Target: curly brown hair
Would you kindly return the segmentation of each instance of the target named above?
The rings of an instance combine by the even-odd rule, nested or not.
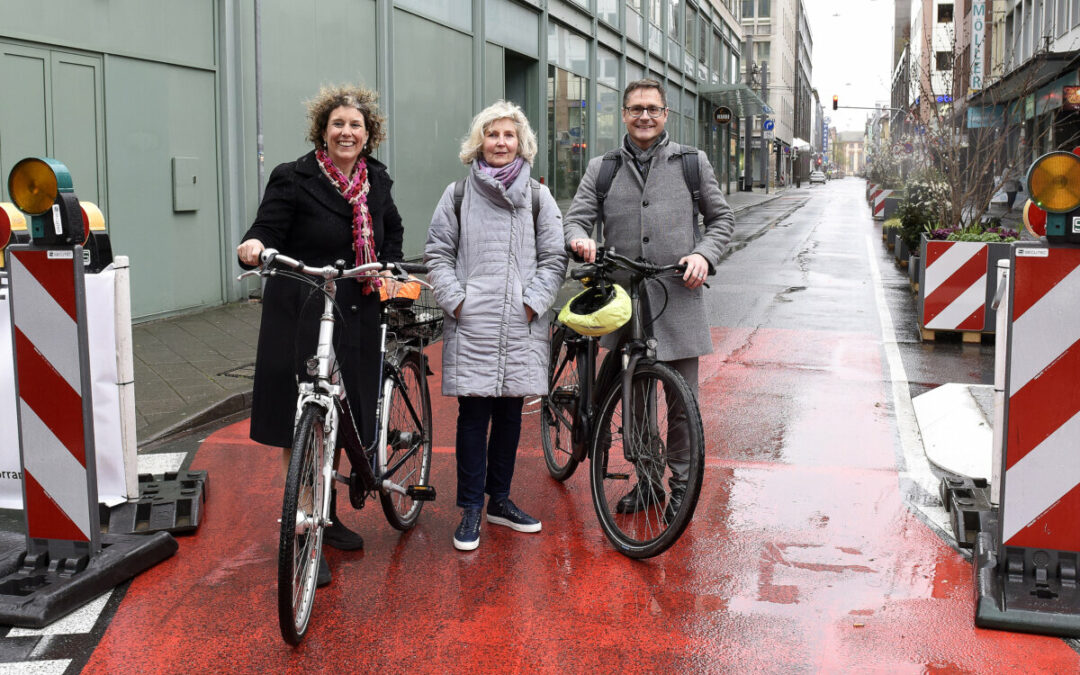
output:
[[[359,86],[321,87],[319,94],[307,102],[309,127],[307,139],[318,148],[324,148],[324,137],[331,112],[339,107],[347,106],[357,109],[364,118],[368,139],[361,152],[361,156],[369,156],[385,138],[385,118],[379,114],[377,105],[378,93]]]

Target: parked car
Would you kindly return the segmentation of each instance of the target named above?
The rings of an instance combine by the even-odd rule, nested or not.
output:
[[[825,184],[826,180],[825,174],[821,171],[814,171],[809,174],[809,182],[812,186],[815,183]]]

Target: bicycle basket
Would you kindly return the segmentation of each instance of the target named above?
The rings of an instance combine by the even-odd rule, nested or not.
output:
[[[419,284],[403,284],[408,288],[419,289],[413,298],[403,297],[401,293],[396,294],[393,300],[394,304],[388,323],[388,328],[400,338],[419,338],[428,344],[441,340],[443,333],[443,311],[435,301],[430,289],[423,287]]]

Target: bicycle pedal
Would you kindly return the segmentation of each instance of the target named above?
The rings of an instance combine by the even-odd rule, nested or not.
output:
[[[407,487],[406,494],[414,500],[417,501],[434,501],[436,498],[436,492],[435,487],[423,485],[412,485]]]

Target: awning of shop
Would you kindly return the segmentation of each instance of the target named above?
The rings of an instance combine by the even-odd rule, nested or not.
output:
[[[796,137],[792,139],[791,147],[799,151],[808,150],[812,149],[810,143],[800,138]]]
[[[715,106],[723,106],[729,108],[737,118],[765,114],[769,114],[773,111],[765,103],[750,87],[744,84],[721,84],[703,86],[699,88],[699,94]]]
[[[974,93],[967,99],[970,106],[989,106],[1006,103],[1018,98],[1032,94],[1038,89],[1058,78],[1061,74],[1077,67],[1080,63],[1080,51],[1050,52],[1033,58],[984,89]]]

